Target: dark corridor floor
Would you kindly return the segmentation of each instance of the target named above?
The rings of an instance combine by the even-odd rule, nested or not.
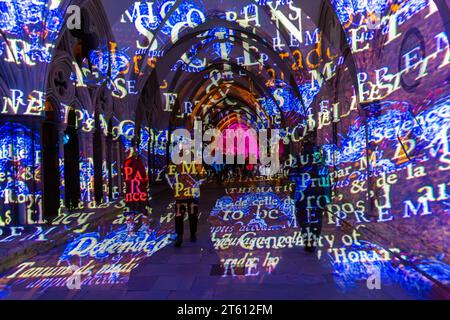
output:
[[[214,249],[211,231],[212,226],[210,214],[218,199],[225,191],[216,187],[209,187],[202,191],[201,214],[197,243],[189,243],[189,232],[185,233],[185,241],[182,248],[174,248],[172,242],[149,257],[147,256],[131,261],[136,263],[130,274],[115,282],[111,280],[115,273],[109,273],[109,280],[83,282],[79,289],[71,290],[64,284],[59,286],[46,284],[31,271],[22,278],[7,278],[18,270],[18,266],[3,275],[3,299],[10,299],[272,299],[418,299],[397,283],[382,284],[381,290],[368,290],[365,280],[357,282],[350,288],[338,287],[333,269],[326,256],[319,260],[315,254],[307,253],[299,248],[282,249],[276,254],[281,257],[275,268],[256,269],[242,272],[236,271],[234,277],[231,272],[223,273],[223,260],[230,257],[230,250],[225,254]],[[65,248],[65,244],[47,253],[33,258],[34,266],[43,266],[58,260]],[[78,266],[87,265],[86,257],[80,257],[70,262]],[[123,254],[118,258],[111,254],[109,262],[128,262]],[[158,199],[158,204],[162,211],[172,199]],[[105,265],[106,261],[100,259],[99,266]],[[260,261],[266,259],[268,253],[264,253]]]

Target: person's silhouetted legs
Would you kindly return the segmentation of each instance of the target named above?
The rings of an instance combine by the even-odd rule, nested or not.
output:
[[[177,200],[176,207],[175,225],[175,229],[177,236],[177,238],[175,244],[176,247],[180,247],[183,241],[184,227],[184,220],[185,214],[187,210],[186,206],[186,202],[178,202]]]
[[[196,242],[197,238],[196,235],[197,231],[198,219],[198,205],[195,200],[188,205],[190,206],[189,219],[190,230],[191,242]]]

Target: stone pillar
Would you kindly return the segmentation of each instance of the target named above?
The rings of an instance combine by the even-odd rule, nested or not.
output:
[[[58,152],[58,156],[60,175],[60,185],[59,189],[60,191],[59,193],[60,199],[59,214],[65,213],[69,212],[65,205],[65,183],[64,160],[64,144],[65,126],[61,124],[57,127],[58,133],[58,146],[59,150]]]
[[[78,132],[80,151],[80,186],[81,190],[80,205],[83,204],[84,206],[93,207],[95,203],[94,182],[94,175],[93,152],[93,132],[88,132],[80,131]]]
[[[30,118],[6,117],[1,119],[0,130],[0,172],[0,189],[2,193],[0,200],[0,226],[12,224],[16,225],[39,224],[44,223],[42,211],[42,180],[41,171],[42,167],[41,142],[41,119],[37,118]]]
[[[120,197],[121,193],[121,176],[122,166],[120,158],[120,150],[119,145],[117,141],[112,141],[113,147],[113,151],[112,155],[113,161],[112,165],[114,170],[113,171],[114,175],[112,180],[113,194],[113,198],[114,200]]]
[[[119,197],[121,197],[124,193],[124,187],[123,189],[124,183],[124,179],[122,175],[122,168],[124,165],[125,160],[124,151],[120,142],[120,140],[116,140],[117,150],[118,163],[118,167],[120,171],[118,173],[118,183]]]
[[[108,143],[108,138],[103,133],[101,137],[102,141],[102,174],[103,188],[102,186],[103,192],[103,200],[106,204],[110,201],[109,196],[109,189],[111,181],[109,181],[111,166],[110,168],[110,163],[108,163],[108,152],[112,155],[112,151],[107,149],[109,148]]]

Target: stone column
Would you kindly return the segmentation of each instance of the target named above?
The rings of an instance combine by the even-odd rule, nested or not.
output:
[[[58,146],[59,150],[58,152],[58,156],[60,175],[60,184],[59,191],[60,189],[59,195],[60,199],[59,214],[65,213],[69,212],[65,205],[65,183],[64,160],[64,143],[65,127],[62,123],[57,127],[58,133]]]
[[[78,135],[79,139],[80,155],[80,182],[81,194],[80,201],[84,206],[93,207],[95,201],[94,184],[94,175],[93,152],[93,133],[89,132],[79,131]]]
[[[108,161],[108,152],[112,155],[112,151],[107,149],[109,148],[108,143],[108,138],[103,133],[101,137],[102,141],[102,178],[103,184],[102,182],[103,188],[102,186],[103,192],[103,199],[106,204],[110,201],[109,196],[109,189],[111,182],[109,178],[110,174],[109,175],[111,168],[110,164]],[[112,163],[112,158],[111,161]]]
[[[113,192],[113,198],[114,200],[120,197],[121,191],[121,173],[122,165],[120,159],[120,153],[119,146],[118,142],[113,140],[112,145],[113,143],[112,162],[114,167],[114,171],[112,172],[115,172],[116,176],[113,176],[112,182]]]

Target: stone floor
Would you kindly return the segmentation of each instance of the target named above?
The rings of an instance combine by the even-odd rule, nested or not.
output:
[[[185,242],[181,248],[176,248],[171,244],[163,248],[150,257],[141,257],[137,266],[119,283],[81,285],[81,289],[69,290],[67,286],[40,288],[27,288],[29,278],[8,280],[8,276],[15,272],[17,268],[12,269],[0,278],[0,298],[7,299],[161,299],[260,299],[264,300],[289,299],[418,299],[419,297],[395,283],[382,284],[381,290],[369,290],[365,281],[358,281],[353,287],[344,289],[338,286],[331,265],[325,256],[319,261],[315,254],[308,253],[298,248],[285,249],[282,253],[282,258],[276,268],[270,272],[261,271],[258,275],[245,276],[241,273],[234,276],[220,272],[221,254],[213,246],[210,231],[209,215],[217,200],[224,192],[223,188],[209,187],[202,190],[201,215],[199,224],[198,241],[194,243],[189,242],[189,232],[185,234]],[[31,260],[42,264],[57,260],[65,248],[65,244],[47,253],[40,255]],[[155,212],[162,212],[173,199],[161,196],[155,203]]]

